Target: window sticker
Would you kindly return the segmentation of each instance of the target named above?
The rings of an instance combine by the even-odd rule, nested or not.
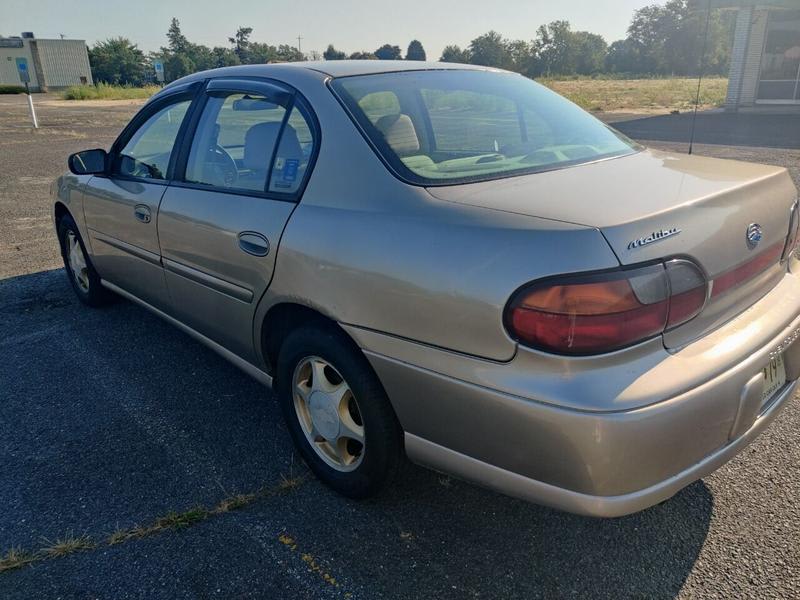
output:
[[[289,182],[293,182],[296,180],[300,161],[297,159],[288,159],[285,161],[285,165],[283,169],[283,180]]]

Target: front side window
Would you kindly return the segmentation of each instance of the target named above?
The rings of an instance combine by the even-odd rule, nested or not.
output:
[[[117,156],[113,173],[126,176],[160,180],[166,179],[168,166],[181,125],[192,101],[188,99],[167,106],[158,111],[145,121],[130,138]]]
[[[222,96],[210,96],[203,111],[192,144],[186,168],[185,181],[222,188],[265,192],[269,178],[269,191],[281,193],[294,193],[302,181],[315,141],[306,120],[296,106],[287,114],[287,108],[266,97],[251,93],[238,93]]]
[[[464,182],[547,170],[634,153],[638,148],[635,144],[560,96],[524,77],[513,74],[484,71],[441,70],[401,72],[340,78],[333,81],[332,86],[383,158],[405,179],[422,185]]]

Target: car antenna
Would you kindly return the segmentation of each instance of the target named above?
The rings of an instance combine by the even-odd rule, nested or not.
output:
[[[696,123],[703,72],[705,64],[705,57],[709,31],[711,8],[711,0],[708,0],[707,5],[705,28],[702,49],[700,57],[698,79],[690,136],[690,140],[688,153],[690,156],[693,152],[693,147]]]

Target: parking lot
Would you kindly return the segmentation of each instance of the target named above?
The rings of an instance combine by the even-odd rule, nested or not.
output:
[[[39,98],[40,131],[29,129],[24,96],[0,97],[0,489],[0,560],[14,548],[31,563],[0,571],[0,598],[545,598],[800,597],[800,404],[796,397],[764,436],[715,474],[692,485],[667,502],[638,514],[614,520],[588,519],[521,502],[409,465],[395,486],[376,499],[359,503],[341,498],[310,477],[294,453],[272,394],[191,338],[125,300],[98,311],[78,304],[62,271],[50,215],[49,183],[64,169],[67,154],[81,149],[108,146],[138,106],[128,103],[62,103]],[[695,153],[786,165],[800,186],[800,149],[769,146],[698,145]],[[685,151],[684,141],[653,141],[655,147]]]

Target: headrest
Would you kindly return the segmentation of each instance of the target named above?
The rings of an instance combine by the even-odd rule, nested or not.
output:
[[[245,168],[252,170],[267,170],[280,128],[281,122],[266,122],[252,126],[245,134],[243,162]],[[282,137],[278,155],[287,158],[298,158],[302,156],[302,150],[295,129],[287,124]]]
[[[396,153],[400,156],[417,153],[420,148],[419,140],[416,133],[413,123],[409,116],[404,114],[396,114],[380,117],[376,123],[376,127],[383,135],[387,143],[392,149]]]

